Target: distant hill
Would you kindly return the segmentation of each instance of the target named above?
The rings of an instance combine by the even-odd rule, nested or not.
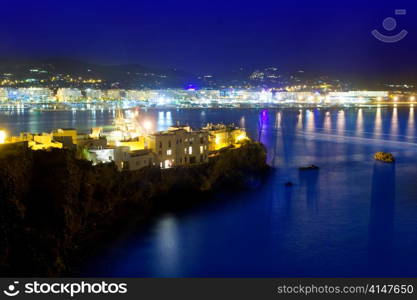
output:
[[[42,86],[54,89],[61,87],[92,88],[150,89],[181,88],[193,87],[202,88],[226,88],[232,86],[236,88],[284,88],[290,86],[307,90],[373,89],[377,90],[386,89],[398,89],[395,85],[391,87],[387,83],[404,84],[413,84],[412,89],[415,89],[415,76],[408,74],[397,76],[397,80],[392,80],[381,78],[377,75],[373,76],[364,76],[352,74],[324,74],[303,70],[288,71],[275,67],[266,67],[254,69],[241,68],[220,74],[202,75],[198,76],[177,70],[167,69],[158,69],[135,64],[109,65],[94,64],[72,59],[0,59],[0,82],[2,87],[19,87]]]
[[[113,87],[120,88],[158,88],[185,87],[191,82],[196,82],[196,76],[183,72],[175,70],[162,70],[154,69],[135,64],[115,65],[105,65],[93,64],[71,59],[24,60],[20,60],[0,59],[0,80],[10,81],[12,85],[25,86],[42,85],[55,87],[68,86],[86,87],[91,86],[105,88]]]

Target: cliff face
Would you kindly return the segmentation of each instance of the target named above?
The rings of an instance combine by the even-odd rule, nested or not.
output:
[[[208,164],[189,167],[161,170],[157,168],[148,168],[133,172],[118,172],[113,164],[94,166],[86,161],[76,159],[74,153],[66,150],[37,151],[21,150],[15,153],[10,153],[0,158],[0,268],[2,276],[57,276],[70,271],[69,256],[76,246],[75,240],[84,233],[88,236],[104,219],[108,222],[121,217],[120,213],[115,213],[120,207],[128,206],[140,214],[149,215],[157,202],[172,200],[169,195],[179,192],[204,192],[232,186],[239,187],[252,185],[267,168],[265,148],[257,143],[248,143],[238,149],[228,149],[210,160]]]

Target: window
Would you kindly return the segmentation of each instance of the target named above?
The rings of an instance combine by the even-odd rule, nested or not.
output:
[[[164,165],[165,168],[170,168],[172,164],[170,160],[165,160]]]
[[[200,153],[201,155],[204,151],[204,147],[202,146],[200,146]]]
[[[168,156],[172,155],[172,150],[170,149],[167,150],[167,154]]]
[[[187,154],[187,148],[184,148],[184,153]]]
[[[191,156],[192,153],[192,147],[190,146],[188,151]]]
[[[169,140],[168,143],[168,148],[171,148],[171,140]]]
[[[159,148],[162,148],[162,142],[159,142]]]

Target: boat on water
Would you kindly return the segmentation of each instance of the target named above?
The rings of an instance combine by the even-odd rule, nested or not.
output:
[[[312,165],[301,167],[298,169],[301,171],[315,170],[319,170],[319,167],[313,164]]]

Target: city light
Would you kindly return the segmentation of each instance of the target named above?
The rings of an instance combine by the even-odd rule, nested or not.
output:
[[[4,144],[6,141],[7,135],[5,131],[4,130],[0,130],[0,144]]]
[[[240,133],[240,135],[236,137],[236,142],[241,142],[247,139],[247,136],[246,135],[242,133],[241,135]]]
[[[151,128],[152,130],[153,125],[151,121],[147,120],[145,120],[143,125],[145,130],[147,131],[145,132],[150,132]]]

